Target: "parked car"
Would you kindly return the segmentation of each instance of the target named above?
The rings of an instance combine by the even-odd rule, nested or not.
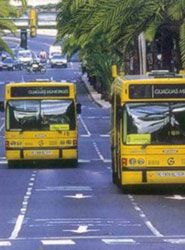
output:
[[[67,65],[67,58],[65,56],[56,54],[56,55],[53,56],[50,60],[50,64],[52,68],[55,67],[65,67],[66,69]]]
[[[23,66],[21,62],[17,59],[13,59],[9,57],[5,58],[2,62],[2,69],[5,70],[22,70]]]

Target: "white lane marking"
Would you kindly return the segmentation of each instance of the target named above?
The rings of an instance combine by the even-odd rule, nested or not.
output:
[[[100,137],[109,138],[110,136],[110,134],[106,134],[104,135],[100,135]]]
[[[103,161],[105,160],[98,147],[95,141],[93,141],[93,145],[97,154],[99,158]]]
[[[147,227],[153,234],[154,236],[159,237],[164,237],[153,225],[148,219],[147,217],[142,210],[138,205],[133,196],[132,195],[128,195],[128,197],[130,200],[134,208],[139,214],[139,215],[142,219]]]
[[[55,187],[47,187],[43,189],[36,189],[36,191],[92,191],[92,188],[88,186],[59,186]]]
[[[0,160],[0,164],[7,164],[7,160]]]
[[[90,119],[109,119],[111,117],[107,116],[98,117],[96,116],[88,116],[85,118]]]
[[[92,161],[90,160],[80,159],[79,158],[78,163],[90,163]]]
[[[91,135],[86,134],[84,135],[80,135],[80,137],[90,137]]]
[[[155,236],[159,237],[163,237],[163,235],[154,227],[150,221],[146,221],[145,223],[147,226]]]
[[[80,194],[75,194],[77,195],[68,195],[63,197],[69,198],[82,199],[87,198],[91,198],[92,196]]]
[[[43,245],[75,245],[76,243],[72,240],[43,240],[41,241]]]
[[[86,125],[84,121],[81,116],[80,114],[79,117],[79,118],[88,136],[91,136],[91,134]]]
[[[111,159],[104,159],[104,161],[103,159],[104,163],[111,163],[112,162]]]
[[[37,173],[34,171],[33,170],[32,175],[30,178],[29,183],[27,188],[26,193],[23,200],[21,210],[20,208],[20,212],[17,219],[13,230],[10,237],[8,238],[11,239],[16,239],[18,237],[19,233],[21,230],[23,223],[25,215],[26,214],[29,201],[30,197],[32,193],[32,187],[29,187],[34,185],[34,183],[32,179],[33,179],[33,174]]]
[[[0,131],[2,131],[5,125],[5,123],[2,123],[4,124],[0,127]]]
[[[102,241],[106,244],[129,244],[127,243],[132,244],[134,243],[135,245],[136,243],[137,242],[132,239],[102,239]]]
[[[0,241],[0,246],[5,246],[3,247],[7,246],[11,246],[11,242],[7,241]]]
[[[165,239],[162,241],[167,242],[173,244],[185,244],[185,239]]]
[[[99,231],[99,229],[94,229],[90,230],[88,229],[88,225],[81,225],[77,228],[79,229],[73,230],[64,230],[62,231],[69,232],[73,232],[78,234],[85,233],[93,231],[94,232],[95,231]]]
[[[17,219],[14,229],[10,237],[10,239],[16,239],[20,230],[21,230],[22,224],[23,224],[24,216],[23,214],[20,214]]]
[[[179,200],[184,200],[185,198],[184,196],[179,195],[175,195],[171,197],[165,197],[165,198]]]

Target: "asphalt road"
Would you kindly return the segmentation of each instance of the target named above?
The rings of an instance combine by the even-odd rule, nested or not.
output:
[[[77,169],[66,165],[58,168],[49,165],[40,167],[36,166],[13,169],[8,169],[4,153],[4,116],[0,113],[0,177],[0,249],[31,250],[55,250],[59,249],[70,250],[113,250],[123,249],[140,250],[185,249],[185,195],[183,189],[174,187],[170,188],[159,187],[154,189],[146,187],[138,192],[124,194],[111,182],[110,128],[110,110],[100,107],[92,101],[80,79],[81,75],[77,63],[69,63],[68,69],[52,69],[48,67],[47,72],[43,75],[28,74],[24,71],[0,72],[0,99],[4,100],[4,90],[5,82],[12,81],[32,80],[36,78],[43,78],[53,77],[55,81],[66,80],[75,82],[77,86],[78,100],[82,105],[82,113],[79,117],[79,161]],[[46,51],[54,39],[47,37],[39,37],[29,42],[29,47],[38,53],[43,47]]]

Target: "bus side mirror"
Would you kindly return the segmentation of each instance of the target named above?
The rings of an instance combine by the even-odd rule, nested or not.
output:
[[[111,69],[112,73],[112,76],[113,78],[117,78],[117,66],[116,65],[112,65]]]
[[[0,101],[0,112],[4,112],[4,102],[2,101]]]
[[[81,104],[79,103],[77,103],[77,114],[81,114]]]

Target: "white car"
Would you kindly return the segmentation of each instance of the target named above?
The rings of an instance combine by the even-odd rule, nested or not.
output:
[[[24,64],[22,65],[27,65],[32,63],[33,61],[33,56],[31,51],[29,50],[20,50],[19,52],[18,50],[17,57],[19,60],[20,61]]]
[[[67,61],[66,57],[62,55],[57,54],[53,56],[50,60],[50,64],[52,68],[55,67],[63,67],[67,68]]]

